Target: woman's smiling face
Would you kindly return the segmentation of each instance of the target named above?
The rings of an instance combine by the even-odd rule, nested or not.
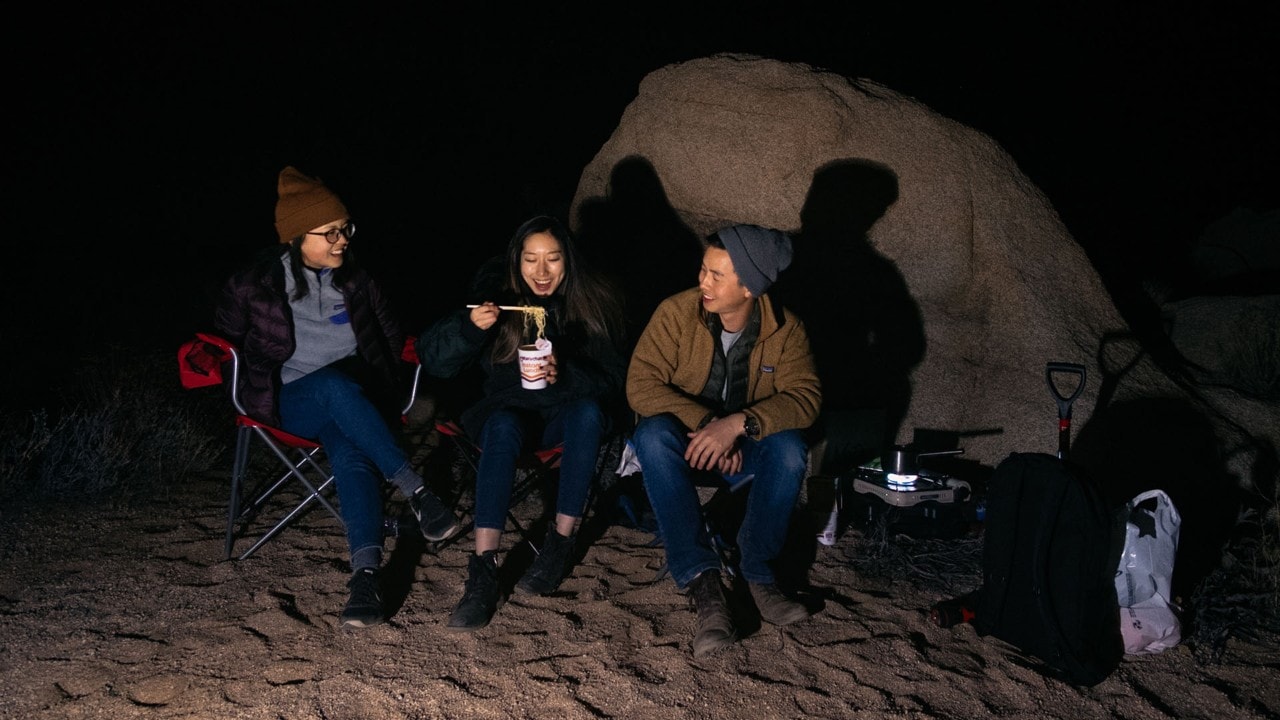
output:
[[[313,269],[336,269],[344,263],[344,254],[350,242],[350,236],[341,230],[349,226],[349,218],[342,218],[317,227],[305,233],[300,249],[303,265]],[[326,234],[337,230],[336,241],[329,243]]]
[[[559,241],[548,232],[538,232],[525,237],[521,259],[521,274],[525,282],[536,296],[549,297],[555,292],[565,277],[565,267],[563,251]]]

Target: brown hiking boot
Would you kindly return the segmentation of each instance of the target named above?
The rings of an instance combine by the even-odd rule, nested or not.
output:
[[[734,643],[737,638],[728,609],[718,570],[707,570],[696,577],[689,585],[689,593],[696,608],[698,624],[692,644],[694,658],[702,658]]]
[[[809,613],[806,607],[800,603],[788,598],[773,584],[765,584],[749,583],[750,592],[763,620],[775,625],[780,626],[787,625],[808,618]]]

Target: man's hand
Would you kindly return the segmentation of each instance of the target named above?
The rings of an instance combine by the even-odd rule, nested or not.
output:
[[[723,475],[735,475],[741,471],[743,462],[742,455],[740,447],[734,447],[720,462],[719,472]]]
[[[698,430],[688,433],[690,440],[684,456],[685,460],[695,469],[727,472],[721,468],[741,467],[741,455],[737,450],[737,438],[743,434],[744,413],[735,413],[726,417],[714,420]]]

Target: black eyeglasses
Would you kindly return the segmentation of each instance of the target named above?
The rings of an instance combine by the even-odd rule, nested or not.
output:
[[[322,233],[318,232],[307,232],[308,235],[322,235],[330,245],[334,244],[339,240],[339,236],[345,237],[349,240],[356,232],[356,225],[352,222],[348,222],[339,228],[334,228]]]

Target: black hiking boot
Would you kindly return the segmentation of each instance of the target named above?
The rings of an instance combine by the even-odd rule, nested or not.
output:
[[[446,507],[433,493],[424,486],[418,489],[409,500],[410,507],[419,524],[423,537],[430,542],[440,542],[453,536],[463,527],[452,511]]]
[[[538,555],[517,585],[517,590],[527,594],[546,595],[556,590],[568,572],[571,555],[575,545],[576,536],[564,536],[559,534],[555,528],[550,527]]]
[[[372,568],[364,568],[353,573],[347,584],[350,591],[350,598],[340,614],[340,622],[342,626],[355,627],[366,627],[379,624],[385,621],[385,612],[383,602],[378,585],[378,572]]]
[[[469,576],[465,584],[463,596],[453,610],[448,620],[447,629],[454,631],[474,631],[486,626],[496,611],[499,597],[497,558],[495,549],[479,555],[473,554],[469,560],[468,569]]]
[[[692,643],[694,658],[703,658],[735,642],[737,638],[725,597],[719,570],[707,570],[696,577],[689,585],[689,592],[696,609],[698,623]]]

